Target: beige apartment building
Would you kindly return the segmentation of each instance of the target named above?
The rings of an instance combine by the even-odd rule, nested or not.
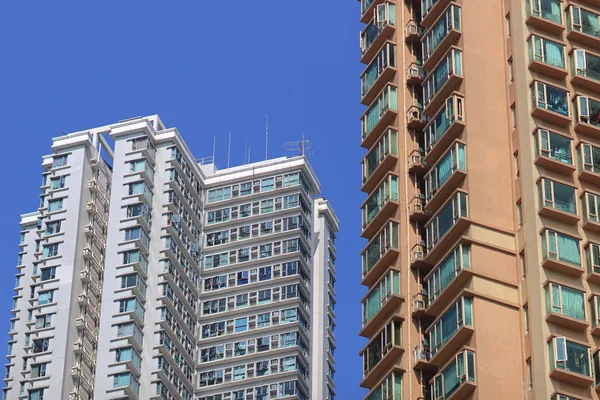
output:
[[[363,323],[360,335],[369,340],[361,351],[364,375],[360,385],[369,390],[366,400],[534,399],[575,400],[600,399],[600,2],[596,0],[455,0],[361,0],[360,21],[365,24],[361,36],[361,101],[366,107],[361,119],[361,146],[366,149],[363,165],[362,235],[367,241],[362,253],[362,283],[369,288],[362,301]]]

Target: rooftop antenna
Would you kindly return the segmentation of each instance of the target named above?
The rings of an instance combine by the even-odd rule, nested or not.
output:
[[[268,160],[268,112],[266,115],[266,137],[265,154],[265,160]]]
[[[228,150],[227,167],[228,168],[230,168],[230,159],[231,141],[231,132],[229,132]]]
[[[215,163],[215,159],[216,145],[216,136],[214,136],[213,143],[213,164]]]
[[[248,161],[246,162],[250,163],[251,157],[250,159],[251,149],[249,146],[248,151]]]
[[[247,164],[247,138],[245,138],[244,147],[244,165]]]
[[[296,156],[305,156],[308,158],[312,158],[312,150],[310,141],[305,138],[304,132],[303,131],[301,140],[297,141],[284,142],[284,148],[287,154],[293,157]]]

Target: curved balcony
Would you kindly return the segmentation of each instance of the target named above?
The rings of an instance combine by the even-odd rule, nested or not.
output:
[[[526,16],[527,14],[526,24],[527,24],[541,30],[555,34],[561,34],[565,28],[562,21],[561,2],[560,0],[526,0]]]
[[[368,149],[374,144],[387,126],[392,124],[397,115],[397,88],[388,84],[378,95],[376,99],[366,111],[361,118],[362,131],[361,133],[362,141],[361,146]]]
[[[398,160],[397,143],[397,131],[393,129],[389,129],[369,152],[362,161],[363,173],[363,185],[361,189],[364,192],[370,192],[374,190],[376,185],[381,182],[384,177],[396,164]]]
[[[571,55],[572,70],[573,72],[571,82],[574,85],[596,92],[600,91],[600,56],[594,54],[588,51],[580,49],[574,49]]]
[[[392,221],[383,228],[361,253],[362,259],[362,285],[372,286],[389,266],[396,260],[399,255],[398,234],[399,228],[398,223]]]
[[[455,139],[459,137],[465,127],[464,110],[463,111],[464,98],[460,95],[455,93],[446,99],[445,105],[441,108],[424,129],[425,153],[426,162],[431,165],[435,164],[437,160]]]
[[[362,222],[363,230],[361,236],[367,238],[371,238],[383,224],[386,220],[393,216],[399,205],[398,198],[398,178],[391,174],[382,181],[377,189],[370,195],[361,208],[363,217]]]
[[[567,18],[567,39],[595,48],[600,48],[600,17],[596,12],[576,5],[570,5],[565,11]]]
[[[424,178],[425,182],[425,191],[426,209],[431,212],[435,212],[439,207],[461,183],[467,175],[466,168],[466,162],[465,145],[457,141],[444,156],[435,164]]]
[[[545,129],[538,129],[534,134],[535,138],[534,142],[536,159],[535,164],[551,171],[561,174],[571,176],[576,168],[573,162],[572,139],[568,137],[554,133]]]
[[[430,117],[436,115],[439,109],[454,90],[457,89],[463,80],[462,71],[462,52],[459,48],[452,47],[436,66],[426,79],[423,85],[423,102],[424,106],[423,113]]]
[[[397,71],[395,59],[396,55],[396,46],[388,41],[379,52],[375,58],[364,71],[361,76],[361,103],[365,105],[371,104],[374,100],[377,94],[381,92],[384,86],[392,80]]]
[[[476,390],[476,376],[475,353],[469,350],[463,350],[455,355],[454,359],[442,370],[430,380],[430,391],[436,400],[456,400],[469,399],[471,394]]]
[[[378,49],[381,47],[386,40],[391,38],[395,29],[395,4],[394,4],[387,1],[377,6],[377,11],[373,18],[361,33],[360,42],[360,47],[362,56],[360,61],[363,63],[369,63],[373,58]]]
[[[461,35],[461,8],[457,4],[451,3],[446,9],[434,25],[425,35],[422,41],[423,57],[423,69],[428,71],[439,62],[443,54],[447,52],[453,44],[457,42]]]

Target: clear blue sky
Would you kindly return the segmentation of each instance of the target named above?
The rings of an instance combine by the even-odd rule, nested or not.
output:
[[[360,161],[365,152],[359,147],[360,128],[359,77],[362,67],[359,61],[359,2],[347,0],[168,1],[76,1],[55,1],[49,2],[1,1],[0,48],[0,104],[4,150],[1,158],[5,195],[0,197],[2,213],[0,251],[2,255],[0,332],[8,332],[19,236],[19,215],[38,208],[41,156],[50,152],[51,137],[140,115],[159,114],[167,126],[177,127],[197,157],[212,155],[213,136],[217,137],[216,165],[226,167],[228,132],[232,132],[232,165],[242,164],[245,138],[251,148],[252,162],[264,158],[264,124],[267,111],[270,119],[269,156],[284,156],[283,141],[299,140],[303,131],[314,147],[312,163],[321,181],[324,195],[330,200],[342,222],[338,242],[337,371],[338,399],[360,399],[366,394],[360,387],[362,361],[357,354],[366,341],[359,337],[361,314],[360,300],[365,290],[360,284],[360,250],[367,244],[360,237],[360,205],[366,196],[360,192],[361,174]],[[7,334],[0,343],[0,354],[5,354]]]

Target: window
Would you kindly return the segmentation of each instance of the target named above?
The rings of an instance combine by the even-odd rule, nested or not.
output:
[[[49,200],[48,203],[48,211],[51,212],[59,211],[63,209],[63,199],[57,199],[53,200]]]
[[[544,63],[564,70],[566,66],[564,54],[565,54],[565,46],[559,43],[534,35],[533,35],[528,39],[529,60],[532,61]]]
[[[270,191],[274,189],[274,178],[272,177],[270,178],[268,178],[262,179],[261,184],[261,192],[263,192]]]
[[[532,370],[531,359],[526,360],[527,370],[528,375],[527,378],[528,390],[532,388]]]
[[[265,245],[260,245],[259,248],[260,258],[264,258],[272,256],[272,244],[263,244]]]
[[[247,269],[246,271],[241,271],[237,273],[237,285],[243,285],[248,284],[249,273]]]
[[[522,203],[520,199],[516,204],[518,215],[518,222],[520,228],[523,224],[522,204]]]
[[[569,94],[566,90],[540,82],[534,82],[531,86],[532,107],[544,109],[566,116],[569,116]]]
[[[511,25],[510,14],[507,14],[505,18],[506,18],[506,22],[507,36],[510,37],[511,37],[512,32]]]
[[[454,359],[444,370],[439,372],[431,381],[430,387],[430,391],[433,395],[435,399],[447,399],[461,387],[466,381],[475,382],[475,355],[472,351],[466,350],[457,354]]]
[[[46,372],[47,364],[49,363],[43,363],[39,364],[33,365],[31,367],[31,378],[35,378],[42,377],[46,376]]]
[[[52,303],[53,301],[54,290],[47,290],[49,291],[44,291],[39,293],[38,302],[39,305],[42,305]]]
[[[59,220],[57,221],[47,221],[46,224],[46,228],[45,233],[48,235],[59,233],[61,229],[61,221]]]
[[[271,302],[271,289],[264,289],[266,290],[262,290],[258,291],[258,303],[261,304],[265,304]]]
[[[259,314],[257,317],[258,322],[257,325],[258,328],[262,328],[270,326],[270,313],[262,313],[264,314]]]
[[[273,199],[269,199],[265,200],[262,200],[260,204],[260,210],[261,214],[268,213],[273,211],[273,203],[274,203]]]
[[[575,319],[586,320],[585,311],[585,307],[584,292],[565,286],[564,286],[551,282],[545,287],[546,305],[547,313],[552,313],[564,315]]]
[[[539,208],[547,207],[571,214],[577,214],[576,200],[576,188],[547,179],[541,179],[538,184]]]
[[[271,279],[271,266],[267,266],[265,267],[260,267],[259,270],[259,281],[263,281]]]
[[[528,306],[526,305],[523,306],[525,325],[525,334],[528,334],[529,332],[529,319]]]
[[[248,295],[247,293],[245,294],[240,294],[236,296],[236,309],[249,307],[248,306]]]
[[[522,279],[525,279],[527,274],[525,256],[524,252],[521,252],[520,255],[521,271],[522,275]]]
[[[237,381],[245,379],[246,375],[246,369],[245,365],[241,366],[237,366],[233,368],[233,381]]]
[[[68,156],[66,155],[62,155],[58,156],[54,156],[53,161],[52,167],[55,168],[56,168],[68,165],[67,164],[67,160]]]
[[[136,395],[139,394],[139,383],[137,379],[129,372],[122,372],[124,373],[119,373],[113,376],[113,388],[127,387],[131,388]]]
[[[267,400],[269,399],[268,390],[268,386],[263,386],[259,387],[256,387],[255,390],[255,400]]]
[[[554,337],[548,342],[550,359],[550,367],[551,371],[557,369],[565,370],[574,373],[586,376],[591,376],[591,371],[589,347],[568,340],[564,337]]]
[[[509,78],[512,83],[514,80],[514,75],[513,62],[512,58],[508,60],[508,64]]]
[[[31,389],[30,391],[29,389],[28,400],[44,400],[44,389]]]
[[[283,197],[283,208],[285,209],[289,208],[298,207],[300,204],[300,199],[298,194],[294,194],[290,195],[287,195]]]
[[[247,317],[243,317],[235,320],[235,332],[243,332],[247,330]]]
[[[431,354],[433,356],[438,353],[463,326],[473,326],[472,298],[466,297],[460,297],[458,301],[451,306],[426,333],[428,335]]]
[[[269,361],[260,361],[256,363],[256,375],[259,376],[264,376],[269,374]]]
[[[66,180],[66,176],[58,176],[60,177],[55,177],[50,179],[50,189],[53,190],[60,189],[65,187]]]
[[[221,188],[217,189],[209,190],[208,195],[208,201],[209,203],[227,200],[231,198],[231,187],[224,187],[226,188]]]
[[[47,268],[41,269],[41,280],[44,281],[57,278],[56,277],[56,267],[51,267]]]
[[[514,157],[515,170],[515,174],[517,178],[520,176],[520,163],[519,158],[518,151],[515,151],[513,155]]]
[[[240,185],[240,196],[246,196],[252,194],[252,182],[245,182]]]
[[[50,338],[44,338],[42,339],[37,339],[33,340],[32,347],[32,352],[35,354],[48,351],[49,349]]]
[[[295,307],[291,309],[286,309],[281,311],[281,323],[285,323],[294,322],[298,320],[298,311]]]
[[[542,253],[544,259],[553,259],[581,267],[580,240],[551,230],[546,229],[541,233],[542,241]]]
[[[58,254],[59,246],[58,242],[53,244],[47,245],[43,247],[43,256],[44,258],[57,256]]]
[[[514,104],[510,106],[511,116],[512,126],[513,128],[516,127],[517,123],[516,108],[516,107]]]
[[[231,209],[228,208],[224,209],[212,211],[207,212],[207,224],[211,224],[229,221],[230,217],[230,210]]]

